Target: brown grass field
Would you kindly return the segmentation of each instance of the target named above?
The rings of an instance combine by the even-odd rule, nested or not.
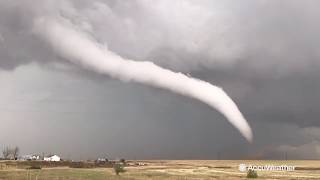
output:
[[[166,179],[178,180],[189,179],[193,180],[210,179],[246,179],[246,173],[238,171],[238,165],[242,163],[256,165],[292,165],[296,167],[295,171],[288,172],[270,171],[258,171],[259,179],[320,179],[320,161],[298,160],[281,161],[271,160],[144,160],[139,162],[146,165],[140,166],[130,166],[126,167],[126,172],[116,176],[112,168],[96,167],[98,168],[70,168],[62,164],[56,167],[45,167],[40,170],[33,170],[27,169],[26,165],[22,162],[6,161],[0,161],[0,180],[43,180],[88,180],[120,179],[130,179],[134,180],[151,179],[159,180]]]

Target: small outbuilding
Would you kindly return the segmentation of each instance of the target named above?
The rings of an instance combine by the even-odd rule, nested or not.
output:
[[[40,160],[40,156],[38,155],[24,155],[20,157],[19,156],[18,160],[27,161],[33,161]]]

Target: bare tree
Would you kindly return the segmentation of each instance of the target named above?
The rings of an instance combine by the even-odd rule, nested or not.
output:
[[[20,150],[18,146],[16,146],[16,147],[12,149],[12,156],[14,160],[18,160],[17,159],[19,155],[19,152]]]
[[[3,157],[3,158],[7,160],[7,158],[8,160],[11,154],[11,151],[9,147],[7,146],[5,147],[4,147],[2,151]]]

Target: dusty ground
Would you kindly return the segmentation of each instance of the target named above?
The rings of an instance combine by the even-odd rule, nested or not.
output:
[[[146,161],[146,163],[150,165],[144,167],[140,167],[135,171],[140,171],[159,172],[175,176],[185,177],[197,179],[197,178],[204,179],[246,179],[246,172],[239,172],[239,164],[264,165],[291,165],[296,167],[296,170],[291,172],[267,171],[261,172],[263,171],[258,171],[259,179],[320,179],[320,161],[268,161],[264,160],[262,161],[256,160],[252,161],[246,160],[224,160],[220,161],[212,160],[203,160],[185,161],[187,160],[179,161],[170,161]]]
[[[47,179],[62,180],[66,179],[70,180],[83,179],[81,180],[90,179],[96,180],[109,179],[178,179],[235,179],[246,179],[246,173],[238,170],[239,164],[266,165],[293,165],[297,167],[295,171],[291,172],[280,172],[274,171],[258,172],[259,178],[257,179],[320,179],[320,161],[265,161],[223,160],[219,161],[195,160],[191,161],[187,160],[176,161],[176,160],[156,160],[152,161],[138,161],[142,164],[146,164],[144,166],[128,167],[126,168],[127,172],[117,176],[114,173],[112,168],[77,169],[65,167],[51,168],[44,168],[41,170],[29,170],[16,168],[12,166],[0,169],[0,179],[11,179],[20,180],[24,179],[33,180]]]

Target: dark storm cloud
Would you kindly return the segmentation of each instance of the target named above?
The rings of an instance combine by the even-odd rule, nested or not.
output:
[[[320,15],[314,5],[316,1],[247,1],[240,3],[235,3],[231,1],[167,1],[153,2],[145,0],[139,1],[101,1],[97,0],[88,2],[89,1],[39,1],[34,7],[35,2],[27,0],[21,1],[5,1],[1,1],[1,34],[4,40],[1,47],[1,55],[6,57],[1,59],[1,67],[13,67],[37,57],[37,61],[46,61],[43,59],[51,59],[53,55],[48,55],[48,50],[44,51],[43,45],[31,34],[34,17],[50,14],[58,14],[68,17],[81,28],[90,32],[100,41],[107,44],[110,49],[122,55],[133,59],[154,61],[158,64],[170,67],[179,70],[190,71],[205,66],[211,69],[233,65],[239,63],[243,63],[254,69],[258,68],[263,71],[275,71],[290,72],[294,70],[307,69],[320,63],[315,59],[319,58],[317,34],[320,30],[320,26],[317,20]]]
[[[34,18],[38,16],[44,12],[49,13],[51,11],[46,11],[44,6],[39,2],[36,10],[33,2],[28,0],[18,1],[14,1],[4,0],[0,2],[0,33],[1,37],[0,44],[0,69],[11,70],[21,65],[27,64],[31,62],[36,62],[41,64],[46,63],[51,63],[56,61],[59,59],[46,44],[42,42],[32,33],[33,23]]]
[[[70,71],[79,74],[82,78],[71,76],[56,75],[52,79],[55,85],[62,83],[61,90],[57,90],[43,80],[39,80],[39,84],[45,84],[54,96],[44,93],[43,98],[48,97],[50,102],[41,109],[34,109],[34,113],[26,113],[30,119],[35,119],[33,123],[50,132],[46,137],[50,138],[54,131],[47,128],[47,123],[56,128],[67,119],[63,132],[66,136],[79,120],[79,131],[72,135],[69,140],[77,142],[75,146],[83,148],[83,156],[97,154],[99,148],[105,148],[116,156],[151,158],[216,158],[218,152],[222,152],[222,158],[239,158],[252,156],[269,158],[280,157],[284,151],[290,151],[292,156],[302,158],[308,153],[315,157],[320,154],[316,150],[319,145],[319,134],[306,134],[310,127],[315,132],[319,126],[320,88],[319,38],[320,22],[319,2],[310,0],[256,1],[184,1],[105,1],[101,0],[87,1],[83,0],[57,1],[1,0],[0,5],[0,69],[12,70],[18,67],[31,68],[27,64],[34,62],[70,75]],[[233,97],[248,120],[253,126],[256,139],[253,145],[249,146],[239,138],[237,133],[230,130],[230,126],[221,120],[221,116],[200,103],[157,90],[139,86],[116,83],[107,77],[80,70],[69,64],[60,65],[63,61],[32,33],[33,20],[36,16],[57,13],[68,18],[85,31],[91,34],[101,43],[106,43],[108,48],[125,57],[137,60],[148,60],[167,68],[188,73],[195,77],[209,81],[222,87]],[[73,103],[69,106],[57,108],[60,100],[72,95],[85,98],[89,106]],[[86,143],[76,139],[78,135],[87,141],[95,142],[97,138],[104,136],[113,147],[108,149],[107,145],[93,145],[92,149],[86,149]],[[8,86],[22,84],[20,88],[35,89],[36,83],[24,84],[24,79],[6,82]],[[60,112],[56,117],[54,112],[87,111],[90,104],[93,108],[85,115],[66,115]],[[75,88],[84,90],[74,94],[72,82],[79,81]],[[61,143],[61,147],[66,147],[71,154],[72,150],[67,141]],[[105,116],[119,121],[101,121]],[[30,151],[38,151],[27,144],[23,146]],[[54,135],[55,142],[59,143],[62,136]],[[87,76],[94,80],[92,85],[85,80]],[[117,149],[127,149],[129,151],[118,154]],[[111,129],[124,130],[128,133],[119,133]],[[21,120],[18,116],[13,122],[19,124]],[[104,127],[110,127],[109,131],[103,134]],[[43,146],[44,151],[55,148]],[[32,72],[26,72],[18,77],[23,77]],[[103,92],[113,87],[110,94]],[[29,137],[38,137],[30,131]],[[55,78],[62,78],[61,82],[56,82]],[[10,112],[5,121],[9,123]],[[213,136],[214,143],[208,143]],[[37,98],[36,93],[29,98]],[[153,96],[151,92],[155,93],[159,98]],[[104,107],[108,107],[111,111],[106,111]],[[58,104],[51,104],[55,99]],[[107,81],[103,86],[97,85]],[[85,119],[93,119],[89,123]],[[148,147],[147,151],[140,147]],[[269,132],[274,132],[270,138]]]

